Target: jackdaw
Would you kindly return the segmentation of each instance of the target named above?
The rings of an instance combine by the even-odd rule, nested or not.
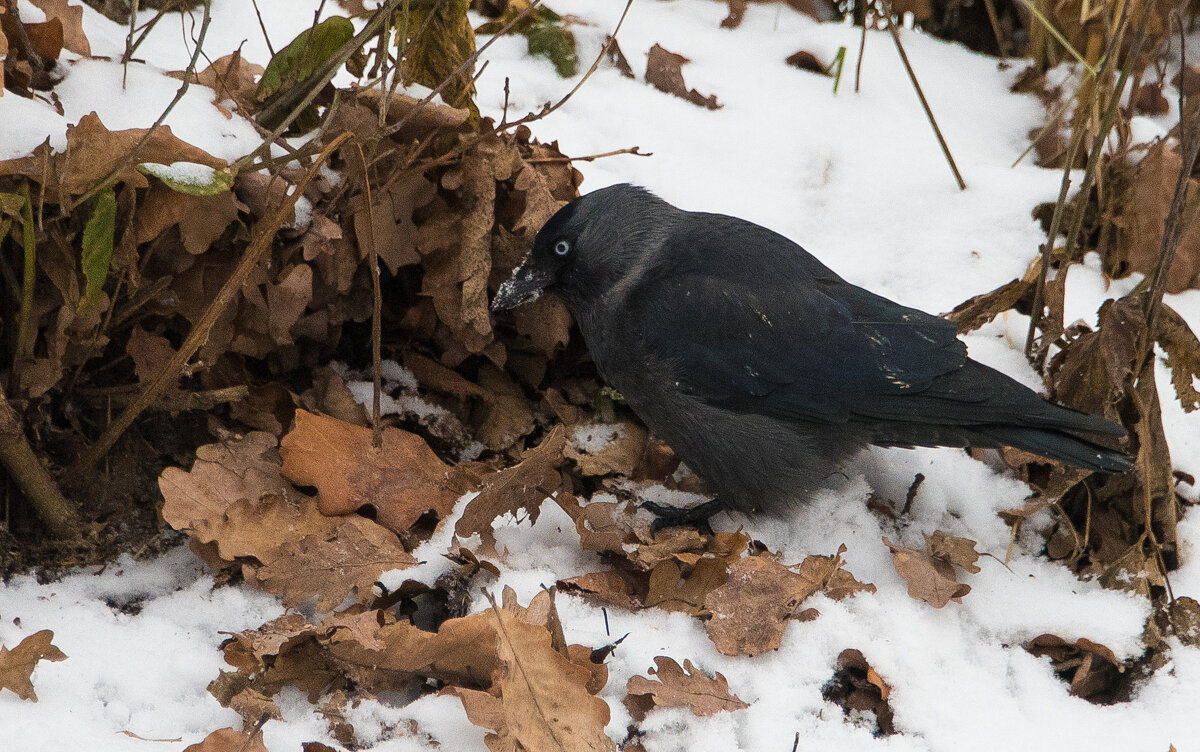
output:
[[[1004,374],[970,359],[951,322],[896,303],[845,281],[794,242],[764,227],[731,216],[683,211],[639,187],[621,183],[580,197],[560,209],[537,234],[531,253],[500,288],[491,306],[497,311],[514,308],[548,291],[558,295],[575,318],[599,372],[643,421],[717,494],[716,503],[743,512],[780,511],[820,489],[849,457],[868,445],[891,447],[1013,447],[1089,470],[1121,473],[1132,466],[1129,456],[1113,446],[1126,430],[1105,419],[1054,404]]]

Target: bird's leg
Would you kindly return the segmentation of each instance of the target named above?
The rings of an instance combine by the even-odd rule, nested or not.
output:
[[[693,527],[703,533],[712,534],[712,530],[709,524],[709,518],[726,508],[720,498],[716,498],[709,501],[690,507],[679,507],[664,505],[649,501],[643,501],[639,506],[651,512],[656,518],[652,524],[651,529],[652,534],[669,527]]]

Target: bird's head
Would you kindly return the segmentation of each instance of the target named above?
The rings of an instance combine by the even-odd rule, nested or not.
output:
[[[544,292],[552,292],[559,296],[576,316],[589,303],[600,299],[623,280],[635,277],[666,236],[678,210],[644,189],[627,184],[619,184],[593,192],[570,202],[549,219],[536,236],[531,252],[499,289],[492,303],[492,311],[507,310],[535,300]]]

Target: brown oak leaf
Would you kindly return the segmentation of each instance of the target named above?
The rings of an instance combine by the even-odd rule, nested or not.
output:
[[[687,658],[682,667],[670,657],[659,656],[654,659],[657,668],[650,668],[648,673],[658,681],[642,676],[632,676],[627,683],[627,695],[624,701],[636,721],[642,721],[652,707],[687,707],[695,716],[708,716],[750,707],[730,691],[726,678],[719,672],[712,676],[696,668]]]
[[[58,648],[52,644],[54,633],[50,630],[41,630],[26,637],[12,650],[0,645],[0,690],[7,689],[15,693],[22,700],[38,701],[31,679],[32,674],[38,663],[43,660],[55,662],[64,660],[68,657]]]

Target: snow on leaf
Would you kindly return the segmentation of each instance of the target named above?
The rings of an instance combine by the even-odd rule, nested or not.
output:
[[[39,183],[46,180],[47,200],[62,204],[69,201],[69,197],[81,194],[117,168],[121,169],[116,179],[137,188],[146,188],[149,182],[128,159],[135,145],[141,141],[148,129],[108,130],[94,112],[83,116],[77,125],[67,127],[67,150],[51,153],[48,142],[41,145],[29,156],[0,162],[0,175],[22,175]],[[179,161],[196,163],[215,168],[226,168],[226,162],[176,138],[168,125],[157,127],[136,155],[137,162],[172,164]]]
[[[328,515],[351,514],[365,505],[374,506],[377,522],[398,534],[408,531],[421,516],[432,511],[440,518],[446,517],[459,495],[448,487],[446,476],[449,468],[436,456],[420,436],[391,427],[384,429],[382,450],[376,452],[372,445],[371,429],[343,422],[334,418],[296,410],[295,428],[281,440],[282,473],[297,484],[316,486],[322,513]]]
[[[24,638],[16,647],[10,650],[5,646],[0,646],[0,690],[7,689],[15,693],[21,700],[38,700],[32,681],[32,674],[38,663],[43,660],[55,662],[64,660],[68,657],[58,648],[51,643],[55,633],[50,630],[41,630]]]
[[[695,716],[708,716],[750,707],[730,691],[726,678],[719,672],[712,676],[694,666],[691,661],[686,659],[682,667],[670,657],[659,656],[654,659],[656,666],[647,671],[654,679],[641,676],[632,676],[627,683],[627,694],[624,702],[635,719],[641,722],[652,707],[682,707],[690,709]]]
[[[139,171],[157,178],[174,191],[193,196],[209,196],[227,192],[234,186],[234,174],[229,168],[215,169],[206,165],[182,162],[167,165],[150,162],[144,162],[137,165]]]

